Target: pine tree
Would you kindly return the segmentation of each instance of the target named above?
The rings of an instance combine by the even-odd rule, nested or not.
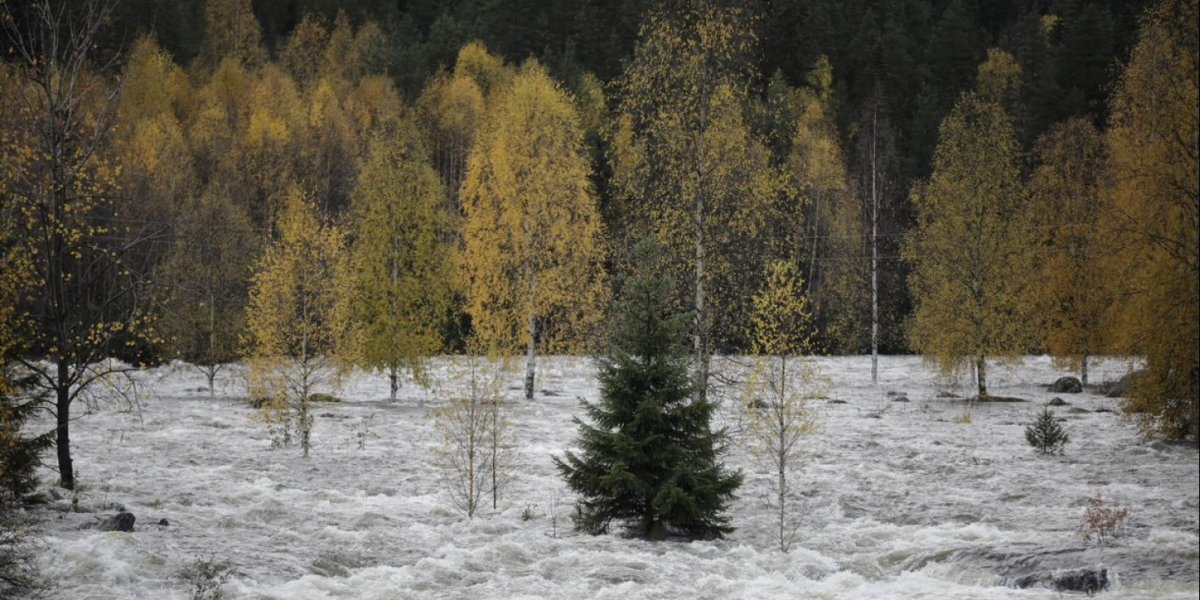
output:
[[[607,532],[612,522],[621,522],[632,535],[658,540],[677,534],[694,539],[719,538],[732,531],[725,510],[742,480],[741,473],[729,473],[719,461],[724,449],[725,433],[711,430],[710,421],[716,405],[695,396],[688,347],[689,314],[671,312],[672,289],[661,275],[661,254],[654,242],[641,242],[634,250],[635,272],[625,281],[624,296],[617,307],[610,346],[599,362],[600,403],[583,405],[591,425],[577,418],[579,453],[570,451],[554,461],[569,487],[581,496],[577,504],[576,527],[593,535]]]
[[[22,398],[15,394],[17,386],[10,386],[8,390],[0,386],[0,507],[10,501],[14,501],[34,490],[37,484],[35,472],[41,461],[42,454],[54,445],[54,429],[32,436],[21,430],[29,418],[42,408],[43,397]],[[0,365],[0,369],[7,369],[5,365]]]
[[[1045,408],[1034,422],[1027,426],[1025,430],[1025,436],[1028,443],[1044,454],[1061,453],[1064,445],[1069,441],[1069,437],[1057,421],[1053,412],[1049,408]]]

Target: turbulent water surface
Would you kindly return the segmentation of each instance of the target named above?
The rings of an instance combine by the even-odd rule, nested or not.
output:
[[[406,384],[397,403],[388,403],[386,376],[354,374],[336,392],[343,402],[318,405],[311,458],[304,459],[297,448],[272,450],[235,369],[218,376],[217,396],[210,400],[199,372],[179,364],[145,373],[139,409],[107,402],[71,426],[81,492],[40,510],[45,538],[40,567],[56,583],[52,598],[191,598],[196,589],[181,573],[203,560],[227,566],[230,575],[218,589],[227,598],[1026,598],[1060,598],[1051,582],[1070,571],[1107,569],[1112,598],[1198,598],[1198,471],[1196,448],[1143,440],[1116,411],[1118,401],[1091,394],[1049,394],[1044,385],[1065,374],[1040,356],[991,372],[992,393],[1026,399],[1025,403],[967,404],[968,386],[947,382],[916,358],[882,357],[879,385],[871,385],[869,357],[817,360],[827,384],[823,398],[815,402],[820,430],[808,437],[789,507],[795,541],[789,553],[778,552],[773,479],[745,450],[733,444],[727,462],[747,475],[731,513],[737,531],[723,541],[648,543],[612,535],[592,537],[570,531],[571,499],[549,459],[572,445],[580,400],[598,397],[590,361],[576,358],[543,358],[536,400],[520,400],[519,373],[507,381],[517,453],[509,484],[497,507],[468,520],[450,503],[433,450],[439,442],[429,412],[462,383],[448,358],[435,363],[433,391]],[[1071,438],[1063,456],[1039,456],[1025,443],[1023,429],[1054,395],[1070,403],[1055,409]],[[1080,533],[1088,503],[1098,498],[1130,513],[1118,537],[1101,546]],[[135,533],[100,532],[90,527],[120,504],[137,516]],[[1093,379],[1116,379],[1128,369],[1124,362],[1109,361],[1093,367]],[[736,427],[730,399],[719,419]]]

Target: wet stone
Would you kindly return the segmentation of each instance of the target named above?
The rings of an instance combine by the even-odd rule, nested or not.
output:
[[[96,529],[103,531],[109,531],[132,532],[134,529],[135,517],[132,513],[126,512],[121,512],[113,516],[107,518],[100,522]]]
[[[1065,393],[1075,394],[1083,392],[1083,386],[1079,379],[1071,376],[1065,376],[1058,379],[1050,385],[1049,390],[1053,393]]]

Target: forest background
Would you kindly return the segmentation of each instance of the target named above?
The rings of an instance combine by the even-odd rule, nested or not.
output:
[[[3,294],[0,354],[38,374],[65,433],[70,404],[91,382],[117,374],[90,366],[112,356],[133,365],[179,358],[215,371],[230,361],[288,358],[302,375],[287,382],[309,396],[326,358],[421,378],[421,357],[448,351],[528,352],[531,391],[534,351],[588,352],[635,241],[655,233],[669,249],[668,274],[679,281],[678,308],[692,312],[698,367],[705,377],[709,354],[749,352],[750,301],[775,260],[794,264],[811,310],[814,348],[834,354],[915,352],[974,373],[984,396],[986,357],[1048,352],[1085,372],[1088,355],[1143,356],[1148,370],[1128,408],[1153,432],[1195,436],[1198,400],[1196,2],[934,0],[410,1],[125,0],[107,9],[102,3],[5,2],[6,51],[0,78]],[[59,29],[77,43],[49,45]],[[89,28],[48,27],[79,19]]]

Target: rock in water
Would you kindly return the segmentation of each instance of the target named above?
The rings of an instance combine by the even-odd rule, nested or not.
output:
[[[1069,393],[1074,394],[1083,392],[1082,382],[1074,377],[1068,376],[1057,379],[1049,388],[1051,393]]]
[[[1060,592],[1065,591],[1084,592],[1090,595],[1108,588],[1107,568],[1096,571],[1087,569],[1056,576],[1053,582],[1053,587]]]
[[[135,517],[132,513],[126,512],[121,512],[111,517],[109,517],[100,522],[97,528],[101,531],[109,531],[132,532],[134,528]]]
[[[1050,406],[1056,406],[1054,407],[1065,406],[1069,404],[1061,398],[1055,397],[1047,403],[1049,407]]]
[[[1034,587],[1049,587],[1061,592],[1082,592],[1090,595],[1107,589],[1109,585],[1106,568],[1096,571],[1088,569],[1074,571],[1051,573],[1042,572],[1024,576],[1012,582],[1012,586],[1023,589]]]

